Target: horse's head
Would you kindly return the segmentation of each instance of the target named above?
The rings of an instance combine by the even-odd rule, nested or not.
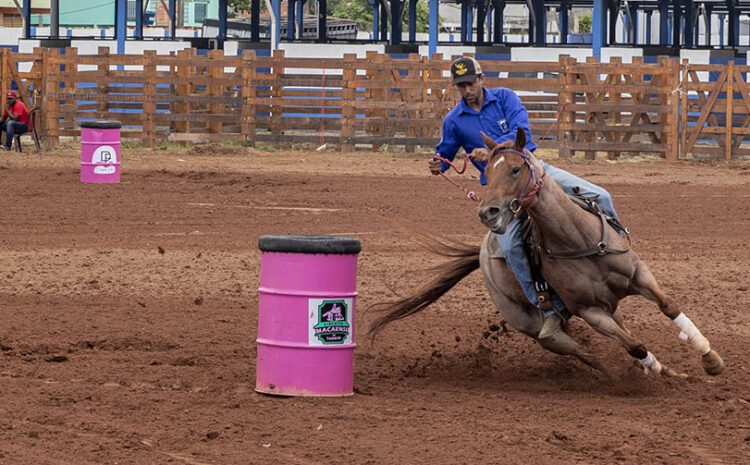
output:
[[[485,169],[485,174],[487,178],[487,190],[479,209],[479,215],[482,223],[495,233],[502,234],[528,198],[530,189],[537,189],[541,182],[536,179],[536,175],[532,167],[531,153],[525,149],[526,143],[526,132],[519,128],[514,142],[496,143],[482,132],[482,136],[491,153]]]

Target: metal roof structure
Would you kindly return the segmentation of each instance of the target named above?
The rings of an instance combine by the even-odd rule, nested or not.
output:
[[[592,12],[592,49],[597,57],[602,47],[616,44],[636,46],[653,45],[676,48],[710,47],[735,48],[739,46],[739,25],[741,16],[750,14],[750,0],[561,0],[553,1],[531,0],[368,0],[373,10],[373,31],[377,31],[374,40],[396,46],[416,43],[417,1],[429,2],[429,54],[435,53],[438,42],[438,19],[439,1],[461,5],[461,22],[460,43],[477,45],[505,45],[503,37],[503,16],[506,5],[527,5],[529,13],[528,32],[530,45],[543,47],[548,45],[546,28],[548,15],[557,15],[560,38],[557,44],[566,44],[569,30],[569,13],[571,8],[590,8]],[[285,41],[305,40],[298,31],[304,30],[303,19],[303,6],[306,0],[287,0]],[[115,33],[118,43],[118,52],[122,53],[127,35],[127,0],[115,0]],[[316,42],[331,41],[327,34],[327,0],[317,0],[319,12]],[[251,0],[251,26],[250,41],[260,42],[260,12],[261,0]],[[281,0],[262,0],[270,2],[272,18],[278,18],[272,33],[272,47],[276,47],[281,39]],[[219,10],[217,43],[227,39],[228,0],[219,0]],[[136,13],[134,39],[143,39],[144,11],[144,0],[134,0]],[[51,38],[58,39],[59,19],[55,17],[60,0],[50,0]],[[627,44],[616,42],[616,26],[621,14],[628,34]],[[721,43],[711,44],[711,17],[719,16]],[[167,0],[170,17],[170,37],[174,39],[176,26],[175,15],[177,0]],[[26,17],[25,37],[30,38],[31,0],[23,0],[23,10]],[[658,43],[639,44],[637,30],[645,27],[647,42],[651,42],[652,31],[658,30]],[[703,44],[698,44],[698,33],[702,19],[707,35]],[[407,16],[407,31],[402,31],[402,19]],[[659,21],[652,21],[654,11]],[[725,20],[727,25],[726,35],[723,27]]]

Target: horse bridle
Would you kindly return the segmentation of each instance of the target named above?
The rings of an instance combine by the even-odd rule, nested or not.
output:
[[[516,216],[524,207],[528,205],[544,184],[544,179],[546,176],[546,170],[542,166],[542,174],[538,178],[531,162],[531,154],[526,148],[521,151],[512,148],[505,148],[497,151],[497,153],[512,153],[521,157],[528,168],[529,174],[526,183],[516,196],[511,199],[508,205],[508,209]]]
[[[531,153],[525,148],[522,152],[512,148],[499,149],[497,153],[512,153],[520,156],[528,168],[530,173],[526,183],[516,196],[509,201],[508,208],[515,217],[520,211],[529,204],[544,184],[544,179],[546,176],[546,170],[542,167],[542,175],[537,178],[535,171],[530,159]],[[555,253],[545,247],[540,247],[549,258],[564,259],[574,259],[586,257],[594,255],[621,254],[628,252],[631,246],[631,239],[626,227],[624,231],[628,240],[628,246],[624,249],[613,249],[607,244],[606,237],[606,218],[603,212],[599,210],[599,215],[601,222],[601,234],[600,241],[594,246],[586,249],[570,252]]]

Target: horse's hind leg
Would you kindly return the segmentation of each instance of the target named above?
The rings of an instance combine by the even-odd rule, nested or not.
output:
[[[567,355],[574,356],[587,365],[603,373],[609,379],[613,379],[612,375],[604,365],[592,355],[584,351],[583,347],[569,335],[563,331],[557,331],[553,336],[536,341],[545,349],[559,355]]]
[[[597,331],[617,341],[624,346],[628,353],[634,358],[643,366],[646,373],[653,372],[667,376],[671,376],[684,377],[685,376],[661,364],[651,352],[641,343],[630,334],[621,328],[612,317],[611,314],[599,308],[588,308],[579,312],[579,316],[583,318],[589,325]]]
[[[724,371],[725,365],[721,357],[715,350],[711,349],[709,342],[694,324],[661,289],[647,265],[640,261],[637,266],[636,273],[631,286],[635,292],[657,303],[661,311],[675,323],[681,330],[679,334],[680,339],[687,341],[702,357],[702,364],[705,371],[710,375],[719,375]]]
[[[612,317],[619,327],[625,331],[626,333],[631,334],[629,330],[626,326],[625,323],[624,318],[620,309],[616,309],[612,314]]]

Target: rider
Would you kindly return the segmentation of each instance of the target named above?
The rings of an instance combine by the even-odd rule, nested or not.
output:
[[[23,103],[18,100],[15,91],[9,90],[6,95],[6,104],[3,108],[2,115],[0,118],[0,136],[3,131],[6,132],[6,139],[4,144],[0,146],[7,151],[11,150],[12,143],[15,135],[22,134],[28,131],[29,113]]]
[[[446,115],[442,128],[442,138],[436,149],[436,156],[429,160],[429,170],[436,176],[449,168],[448,163],[440,161],[437,157],[453,160],[460,146],[471,156],[471,162],[480,172],[480,184],[486,185],[484,169],[489,156],[489,152],[481,136],[482,131],[497,142],[513,141],[518,127],[526,131],[527,149],[532,152],[538,147],[531,136],[527,111],[515,92],[506,88],[484,88],[483,74],[479,62],[472,57],[463,57],[454,61],[451,66],[452,83],[460,93],[463,99]],[[520,219],[515,219],[499,239],[507,264],[512,270],[528,299],[533,305],[538,306],[538,299],[524,247]],[[545,163],[545,172],[569,194],[574,192],[585,195],[598,195],[599,203],[604,213],[617,218],[610,194],[602,188],[555,167]],[[552,293],[552,309],[544,312],[544,323],[539,335],[539,339],[550,337],[560,330],[562,322],[571,316],[557,295]]]

